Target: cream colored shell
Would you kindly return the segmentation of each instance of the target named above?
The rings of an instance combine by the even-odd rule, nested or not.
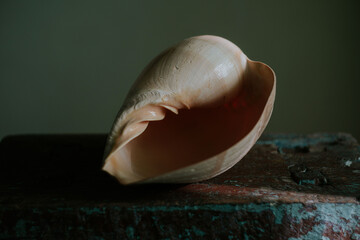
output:
[[[227,170],[244,157],[259,137],[268,123],[273,107],[275,96],[275,75],[271,68],[262,63],[249,60],[246,56],[236,45],[221,37],[207,35],[189,38],[166,50],[149,63],[140,75],[130,91],[114,123],[106,144],[104,170],[118,179],[123,184],[160,182],[165,183],[186,183],[199,181],[211,178]]]

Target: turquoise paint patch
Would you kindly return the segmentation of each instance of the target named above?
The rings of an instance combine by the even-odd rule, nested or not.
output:
[[[349,204],[351,203],[338,204],[325,203],[321,204],[316,204],[316,210],[312,211],[307,211],[299,205],[292,204],[295,205],[293,210],[288,209],[288,213],[291,217],[299,222],[303,220],[315,217],[315,223],[319,223],[313,226],[311,231],[310,231],[300,239],[315,239],[319,238],[328,226],[329,224],[335,232],[343,233],[345,235],[349,235],[352,233],[352,229],[356,229],[358,222],[356,216],[359,216],[360,212],[360,208],[359,205]],[[323,224],[326,222],[327,224]]]
[[[275,139],[271,140],[259,140],[255,143],[261,145],[276,145],[280,150],[284,148],[292,149],[293,148],[300,147],[304,147],[321,143],[331,143],[335,142],[339,140],[337,135],[327,134],[322,134],[320,138],[315,138],[299,137],[299,135],[291,135],[286,134],[286,135],[279,134],[274,136]]]
[[[266,211],[274,215],[275,224],[282,224],[284,217],[288,218],[297,223],[302,221],[311,219],[315,223],[307,234],[301,237],[301,239],[321,239],[322,234],[328,226],[332,231],[350,236],[354,235],[354,239],[359,239],[359,236],[353,234],[352,229],[356,229],[358,222],[357,217],[360,216],[360,205],[352,203],[317,203],[309,205],[311,208],[301,203],[291,204],[280,203],[276,204],[268,203],[250,204],[211,204],[191,206],[192,205],[182,206],[145,206],[123,207],[116,206],[106,207],[87,207],[79,209],[87,214],[102,214],[111,209],[118,211],[130,211],[136,213],[135,215],[141,216],[143,212],[153,212],[162,211],[166,212],[183,211],[207,211],[211,212],[210,217],[212,221],[219,219],[222,213],[230,213],[239,211],[259,213]],[[200,237],[204,234],[206,234],[206,230],[198,229],[196,225],[189,228],[182,233],[180,238],[190,238],[196,236]],[[19,220],[16,225],[15,229],[18,237],[26,236],[26,227],[30,223],[23,220]],[[128,238],[135,238],[136,229],[132,227],[127,227],[125,231]],[[157,217],[152,217],[155,222],[155,226],[162,230],[166,230],[166,225],[160,225],[154,220],[158,220]],[[49,210],[53,212],[60,211],[75,210],[72,208],[55,208]],[[188,217],[193,217],[194,212],[188,212]],[[38,212],[42,209],[33,209],[32,212]],[[229,233],[228,239],[232,239],[233,235]],[[260,227],[257,231],[264,232]],[[30,231],[35,231],[35,228],[30,228]],[[246,221],[238,223],[244,225]],[[298,238],[292,238],[292,240],[296,240]]]
[[[329,203],[321,203],[313,204],[314,208],[309,211],[302,203],[290,204],[278,204],[262,203],[260,204],[250,204],[234,205],[230,204],[216,205],[184,206],[161,206],[139,207],[128,208],[128,210],[145,211],[164,211],[168,212],[179,211],[194,211],[199,210],[221,212],[234,212],[239,211],[259,213],[266,211],[268,211],[274,215],[275,219],[275,224],[282,224],[283,218],[286,216],[292,218],[292,220],[298,223],[304,220],[315,218],[315,225],[312,231],[310,231],[305,235],[303,239],[311,239],[318,238],[324,230],[326,226],[323,222],[331,223],[336,226],[334,230],[344,232],[348,232],[355,228],[357,223],[356,216],[360,216],[360,210],[359,205],[348,203],[341,203],[337,204]],[[212,221],[216,220],[219,216],[212,216]],[[239,222],[240,225],[247,222]]]
[[[206,235],[207,234],[203,231],[199,229],[194,226],[192,226],[192,230],[196,236],[202,237]]]
[[[238,226],[243,226],[249,221],[247,220],[243,221],[236,221]],[[237,220],[237,219],[236,218],[236,220]]]
[[[159,227],[162,232],[166,231],[166,229],[165,225],[161,224],[160,223]]]
[[[341,229],[338,227],[340,226],[334,225],[332,228],[334,232],[341,232]]]
[[[360,239],[360,234],[354,233],[351,235],[351,239]]]
[[[135,231],[133,227],[129,226],[127,226],[125,231],[127,236],[128,237],[132,239],[134,239],[135,235]]]
[[[244,240],[249,240],[249,237],[245,232],[244,236]]]
[[[273,205],[268,204],[270,203],[264,203],[262,204],[253,204],[235,205],[231,204],[213,205],[189,206],[151,206],[143,207],[137,206],[129,208],[127,210],[142,211],[149,211],[153,212],[162,211],[168,212],[179,211],[194,211],[198,210],[211,211],[227,212],[242,211],[258,213],[265,211],[269,211],[273,213],[275,217],[275,224],[281,224],[283,218],[285,213],[283,208]]]
[[[104,238],[102,237],[96,236],[92,236],[91,239],[98,240],[104,240]]]
[[[103,206],[102,208],[96,207],[82,207],[79,209],[89,215],[94,214],[103,214],[105,213],[105,209]]]
[[[186,228],[185,230],[184,228],[185,233],[184,236],[189,237],[191,236],[191,230]],[[184,238],[187,239],[189,238]]]
[[[299,181],[299,185],[310,184],[315,185],[315,180],[313,179],[314,180],[304,179],[306,180],[303,179]]]
[[[55,209],[48,209],[46,210],[50,213],[53,213],[61,211],[73,211],[74,209],[75,208],[67,207],[58,207]]]
[[[269,207],[264,206],[264,204],[256,204],[238,205],[228,204],[214,205],[206,204],[208,205],[192,206],[144,206],[146,207],[140,206],[136,206],[127,208],[128,210],[139,211],[148,211],[152,212],[163,211],[167,212],[180,211],[193,211],[202,210],[213,211],[228,212],[232,212],[242,210],[247,210],[251,211],[260,212],[267,209]]]
[[[15,228],[16,236],[19,237],[25,237],[27,233],[26,232],[26,224],[25,220],[21,219],[17,221]]]

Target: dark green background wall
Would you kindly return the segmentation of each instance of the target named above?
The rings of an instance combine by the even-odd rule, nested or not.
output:
[[[274,112],[267,131],[276,132],[294,132],[339,131],[350,132],[360,140],[360,32],[360,5],[355,1],[64,1],[0,1],[0,138],[8,134],[31,133],[88,133],[107,132],[130,86],[145,65],[163,49],[187,37],[204,34],[211,34],[225,37],[237,44],[251,59],[265,62],[273,68],[277,75],[277,96]]]

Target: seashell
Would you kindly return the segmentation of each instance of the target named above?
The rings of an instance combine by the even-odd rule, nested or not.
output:
[[[108,139],[105,150],[105,160],[103,169],[116,178],[121,184],[146,183],[189,183],[208,179],[224,172],[237,163],[250,149],[254,145],[266,126],[270,118],[274,104],[276,79],[273,70],[265,64],[249,60],[245,54],[233,43],[221,37],[207,35],[189,38],[166,50],[150,62],[137,79],[130,91],[116,118]]]

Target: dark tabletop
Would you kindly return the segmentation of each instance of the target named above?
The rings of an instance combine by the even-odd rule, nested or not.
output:
[[[230,170],[219,176],[206,181],[190,184],[157,184],[122,186],[112,177],[101,170],[103,159],[103,151],[106,138],[105,134],[91,135],[27,135],[9,136],[3,139],[0,145],[0,207],[19,204],[32,206],[41,205],[65,205],[109,204],[116,203],[124,206],[135,205],[170,205],[224,203],[268,202],[356,202],[360,194],[360,148],[356,141],[351,135],[342,133],[330,134],[325,133],[309,135],[289,134],[272,134],[264,135],[244,158]]]

